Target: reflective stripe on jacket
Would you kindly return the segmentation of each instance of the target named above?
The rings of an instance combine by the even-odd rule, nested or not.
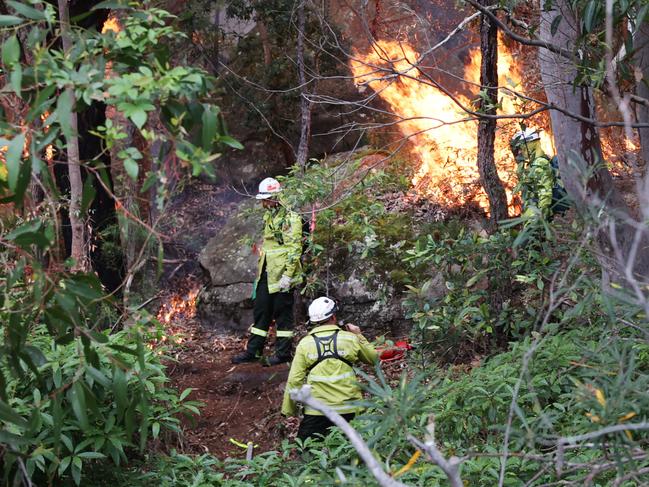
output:
[[[364,336],[341,330],[336,324],[327,324],[315,328],[299,342],[292,363],[285,390],[282,407],[282,414],[292,416],[297,413],[297,404],[290,398],[289,391],[300,388],[304,383],[311,385],[313,397],[342,414],[358,412],[361,408],[351,403],[362,399],[361,390],[357,382],[355,374],[351,366],[340,360],[332,358],[324,360],[311,369],[307,377],[307,372],[310,366],[317,362],[318,356],[316,344],[312,335],[325,336],[333,334],[336,330],[340,330],[337,336],[337,347],[339,355],[352,363],[362,362],[369,364],[375,363],[378,358],[377,352]],[[312,415],[322,415],[317,411],[306,407],[305,414]]]
[[[261,247],[255,289],[265,263],[268,282],[268,290],[271,295],[280,291],[279,282],[283,274],[292,279],[291,287],[301,283],[303,278],[300,258],[302,253],[302,220],[298,214],[287,209],[283,205],[277,208],[267,210],[264,215],[263,241]]]

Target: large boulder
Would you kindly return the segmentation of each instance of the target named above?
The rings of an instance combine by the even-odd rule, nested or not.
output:
[[[406,286],[410,281],[401,258],[401,246],[413,244],[431,218],[437,218],[437,206],[421,204],[401,191],[380,196],[387,213],[375,226],[375,241],[360,238],[354,222],[342,218],[333,227],[317,226],[314,236],[315,243],[329,249],[316,257],[307,257],[310,269],[310,292],[303,296],[296,292],[296,324],[303,324],[305,320],[304,309],[309,300],[326,292],[339,302],[339,319],[359,325],[369,337],[384,335],[397,338],[408,334],[412,323],[405,316],[404,302]],[[241,243],[246,238],[258,240],[262,229],[261,214],[249,215],[255,200],[249,199],[238,204],[225,223],[201,251],[199,261],[209,279],[199,298],[197,311],[204,324],[222,331],[244,332],[253,321],[251,294],[256,273],[258,256],[252,252],[251,246]],[[341,181],[333,192],[333,198],[337,197],[377,166],[385,156],[363,149],[358,166],[346,165],[347,174],[338,175]],[[442,275],[433,269],[421,276],[423,282],[426,274],[433,277],[425,288],[426,298],[437,300],[444,296],[447,290]],[[338,167],[340,161],[354,158],[358,155],[352,152],[337,154],[328,158],[324,164]],[[321,265],[328,261],[328,268],[312,266],[317,260]]]
[[[255,200],[248,199],[239,204],[238,208],[214,238],[210,239],[199,255],[200,264],[208,276],[208,281],[198,298],[197,313],[206,325],[223,330],[244,330],[253,322],[251,294],[256,274],[258,256],[254,254],[251,246],[242,243],[242,239],[249,237],[255,238],[260,234],[262,225],[261,219],[250,215]]]
[[[405,314],[402,304],[402,298],[390,283],[380,281],[376,279],[369,283],[358,275],[358,271],[352,267],[347,267],[351,272],[340,275],[332,287],[332,296],[339,303],[341,320],[360,326],[366,336],[373,338],[379,335],[388,335],[392,337],[399,337],[407,335],[410,329],[411,322],[405,318]],[[368,269],[363,269],[364,273]],[[369,274],[373,273],[370,269]]]
[[[245,200],[215,237],[210,240],[200,253],[199,261],[208,278],[197,302],[197,312],[204,325],[222,331],[244,332],[253,321],[251,294],[256,273],[258,256],[252,252],[251,246],[241,243],[247,237],[258,238],[261,232],[262,223],[258,215],[249,215],[255,200]],[[385,275],[368,271],[368,263],[364,261],[362,270],[355,266],[352,258],[342,258],[335,267],[334,275],[330,287],[330,295],[339,302],[341,311],[339,317],[344,321],[360,325],[369,338],[384,334],[392,336],[403,336],[409,331],[409,321],[404,318],[401,294],[388,282],[379,277],[369,282],[362,275]],[[297,299],[295,314],[299,322],[304,320],[303,300]]]

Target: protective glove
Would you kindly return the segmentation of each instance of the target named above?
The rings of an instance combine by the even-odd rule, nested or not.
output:
[[[348,323],[344,325],[346,330],[352,333],[359,335],[361,334],[361,329],[357,326],[350,323]]]
[[[291,283],[292,279],[288,276],[286,275],[282,275],[279,282],[279,286],[281,290],[285,292],[289,290]]]

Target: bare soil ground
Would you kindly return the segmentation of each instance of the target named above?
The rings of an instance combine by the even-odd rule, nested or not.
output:
[[[259,363],[232,365],[230,361],[232,356],[241,351],[245,345],[245,338],[221,335],[201,327],[192,315],[190,305],[186,310],[175,314],[166,325],[170,337],[174,336],[168,369],[174,387],[181,391],[188,388],[193,389],[187,399],[199,401],[201,414],[192,421],[184,420],[183,450],[196,453],[209,453],[219,458],[245,456],[246,450],[238,445],[253,441],[256,453],[275,449],[285,437],[295,436],[298,421],[282,418],[280,411],[284,388],[289,369],[287,364],[271,367],[264,367]]]

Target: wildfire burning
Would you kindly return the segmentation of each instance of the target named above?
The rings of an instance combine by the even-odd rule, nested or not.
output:
[[[102,27],[102,34],[109,32],[119,33],[123,29],[118,19],[114,16],[110,16],[104,23]]]
[[[180,318],[185,320],[193,318],[196,313],[196,301],[200,288],[194,288],[184,295],[175,295],[168,299],[167,303],[163,303],[158,312],[157,319],[164,324],[170,324],[176,319]]]
[[[417,190],[450,207],[474,201],[488,211],[488,199],[480,184],[477,166],[477,122],[459,106],[472,107],[471,100],[464,94],[449,96],[437,88],[413,65],[419,61],[419,54],[410,44],[393,41],[378,40],[369,54],[358,56],[349,63],[358,87],[368,86],[383,100],[388,103],[392,112],[398,117],[398,127],[404,140],[410,140],[413,154],[421,162],[412,182]],[[511,191],[515,184],[515,163],[509,147],[509,139],[519,127],[510,120],[507,124],[499,122],[495,146],[495,154],[499,175],[507,190],[509,200],[511,205]],[[499,85],[520,90],[521,76],[512,57],[503,44],[499,42],[498,57]],[[464,77],[467,82],[474,85],[477,93],[480,76],[480,50],[473,50],[471,54],[471,61],[465,66]],[[515,99],[501,90],[498,97],[502,103],[499,113],[516,113]],[[544,133],[544,148],[551,138]]]

